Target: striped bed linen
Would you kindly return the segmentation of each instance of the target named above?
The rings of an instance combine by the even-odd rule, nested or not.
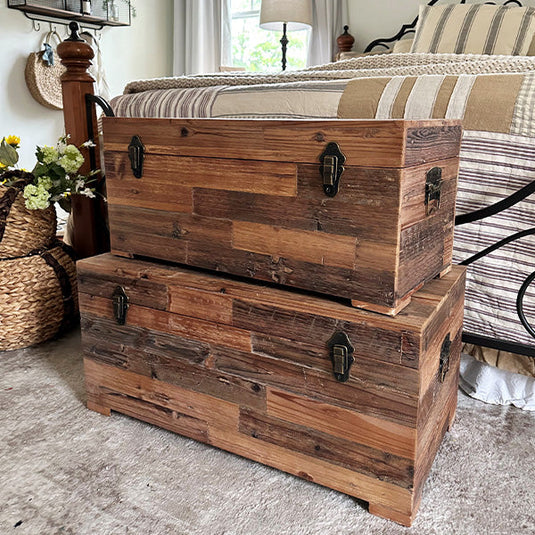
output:
[[[399,118],[416,119],[439,118],[462,118],[465,131],[462,139],[457,214],[469,212],[497,202],[535,179],[535,69],[524,72],[481,74],[462,73],[466,63],[456,60],[460,72],[440,72],[436,74],[400,75],[396,65],[394,76],[369,76],[368,71],[360,78],[352,69],[348,78],[245,85],[215,86],[200,88],[153,89],[116,98],[112,103],[117,116],[146,117],[304,118],[375,118],[380,119]],[[468,271],[466,298],[465,331],[534,346],[535,342],[522,326],[516,314],[515,302],[518,289],[526,277],[535,270],[535,236],[529,236],[503,247],[473,264]],[[512,233],[535,226],[535,199],[530,198],[502,213],[486,220],[456,227],[454,243],[454,261],[459,262]],[[529,288],[524,301],[527,318],[535,325],[535,290]]]

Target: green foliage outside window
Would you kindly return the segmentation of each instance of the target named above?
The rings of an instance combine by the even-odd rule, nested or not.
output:
[[[265,71],[276,72],[281,70],[281,48],[280,39],[282,35],[282,23],[280,32],[264,30],[259,27],[259,18],[260,0],[232,0],[232,65],[242,67],[249,71]],[[289,41],[287,52],[287,69],[297,69],[305,67],[308,43],[308,31],[292,31],[287,34]]]

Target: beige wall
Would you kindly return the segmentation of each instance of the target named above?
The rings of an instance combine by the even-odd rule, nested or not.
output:
[[[395,35],[404,23],[410,23],[418,15],[419,4],[427,4],[429,0],[348,0],[349,6],[349,20],[350,32],[355,38],[354,51],[363,51],[367,44],[377,38],[389,37]],[[535,6],[535,0],[525,0],[521,3],[525,6]],[[483,0],[467,0],[467,3],[482,3]],[[442,3],[454,3],[455,0],[446,0]]]
[[[63,132],[62,112],[47,109],[34,101],[27,89],[24,78],[24,69],[28,54],[38,49],[43,36],[33,31],[31,22],[20,12],[8,8],[5,0],[0,1],[0,139],[5,135],[14,134],[22,137],[21,156],[21,167],[33,167],[35,146],[46,144],[51,145]],[[124,86],[129,80],[172,75],[172,39],[173,0],[134,0],[138,16],[132,19],[131,27],[103,29],[101,44],[104,63],[112,95],[120,94]],[[64,27],[58,26],[58,31],[63,37]],[[47,29],[49,25],[43,24],[41,29]]]

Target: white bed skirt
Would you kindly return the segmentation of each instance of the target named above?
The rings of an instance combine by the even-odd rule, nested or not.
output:
[[[459,386],[465,393],[474,398],[491,404],[502,405],[513,405],[524,410],[535,411],[535,378],[503,370],[477,360],[473,357],[463,353],[461,358]]]

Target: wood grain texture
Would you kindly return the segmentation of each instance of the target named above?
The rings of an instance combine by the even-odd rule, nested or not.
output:
[[[130,196],[134,196],[132,189],[138,190],[138,203],[141,191],[140,187],[147,182],[151,184],[152,193],[156,199],[163,201],[167,195],[179,199],[190,199],[189,203],[182,201],[189,208],[191,204],[191,188],[195,187],[254,193],[287,197],[295,196],[297,191],[297,171],[295,163],[272,162],[259,160],[242,160],[238,163],[231,159],[211,157],[207,158],[178,157],[154,154],[146,154],[142,179],[134,178],[130,170],[130,162],[126,153],[107,153],[106,168],[113,178],[109,182],[122,184],[123,188],[130,186]],[[108,194],[110,202],[122,204],[122,191],[112,188]],[[183,211],[178,202],[173,211]],[[173,192],[177,188],[179,192]]]
[[[161,155],[206,157],[215,154],[230,158],[303,163],[315,163],[319,154],[327,143],[333,141],[341,145],[348,160],[348,164],[375,167],[401,167],[427,162],[444,157],[454,157],[458,152],[461,129],[460,121],[442,120],[413,121],[397,120],[380,121],[375,120],[256,120],[191,119],[103,118],[104,139],[105,151],[125,151],[134,134],[140,135],[148,152]],[[420,144],[429,147],[441,147],[429,154],[419,148]],[[408,135],[408,128],[413,131]]]
[[[394,315],[407,305],[414,290],[446,269],[451,261],[454,202],[460,134],[458,121],[265,121],[113,119],[105,122],[112,250],[121,255],[150,257],[277,283],[352,300],[356,306]],[[338,194],[332,198],[325,195],[318,157],[334,135],[346,158]],[[443,168],[445,194],[437,214],[427,215],[425,204],[425,175],[434,165]],[[140,135],[146,148],[143,178],[132,178],[126,149],[133,134]]]
[[[158,381],[131,374],[91,361],[86,361],[85,366],[87,379],[91,389],[99,390],[101,401],[108,403],[109,408],[128,414],[133,414],[140,419],[195,438],[214,446],[280,469],[302,478],[368,501],[381,504],[409,515],[411,511],[412,495],[411,490],[393,483],[312,456],[264,441],[260,441],[239,431],[233,420],[235,412],[230,410],[225,413],[222,421],[217,410],[221,408],[220,402],[214,398],[192,395],[187,406],[178,401],[180,390],[167,390]],[[116,388],[97,384],[104,375],[107,379],[106,383],[116,383]],[[177,426],[193,422],[195,424],[184,432],[177,430]],[[140,395],[132,396],[123,391],[137,389]],[[163,395],[163,390],[175,394],[170,396]],[[154,394],[151,390],[160,395],[160,399],[156,399]]]
[[[88,407],[107,415],[113,409],[368,501],[371,511],[408,525],[416,513],[424,482],[443,435],[452,420],[455,406],[461,335],[464,268],[458,267],[425,285],[395,318],[352,308],[344,302],[177,267],[104,255],[79,262],[82,333]],[[353,343],[355,360],[347,383],[335,381],[327,340],[338,331],[346,333]],[[115,323],[110,295],[118,284],[132,294],[125,326]],[[452,338],[450,369],[443,384],[438,373],[441,345],[446,334]]]
[[[95,89],[94,84],[95,80],[88,72],[94,53],[90,45],[83,41],[71,41],[65,40],[58,45],[58,54],[66,70],[61,77],[64,127],[64,132],[70,137],[69,142],[79,147],[89,140],[89,122],[95,135],[91,140],[94,144],[94,151],[98,163],[98,157],[100,150],[99,128],[97,122],[96,107],[92,106],[89,118],[87,112],[86,101],[86,95],[94,95]],[[107,206],[102,197],[94,199],[74,194],[71,199],[71,211],[73,227],[71,239],[73,247],[78,258],[83,258],[95,255],[109,250],[109,231],[106,226],[107,212]],[[82,146],[81,151],[85,159],[79,171],[86,176],[91,170],[91,163],[88,148]],[[92,185],[100,195],[105,194],[105,184],[101,174],[95,176],[95,181]],[[96,162],[95,169],[101,166]]]

